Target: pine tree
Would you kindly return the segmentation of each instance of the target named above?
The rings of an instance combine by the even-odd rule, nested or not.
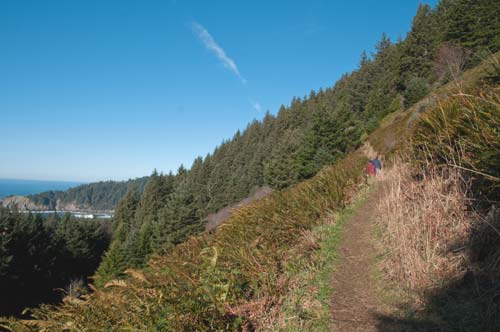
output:
[[[100,283],[118,276],[126,269],[128,260],[125,249],[125,243],[135,224],[135,216],[140,200],[139,194],[136,185],[131,185],[128,189],[127,193],[117,206],[113,220],[113,240],[109,248],[105,254],[98,270],[98,274],[100,278]]]
[[[151,226],[152,238],[151,245],[153,250],[157,251],[185,241],[189,235],[200,232],[203,228],[202,222],[198,215],[193,194],[189,187],[189,182],[185,181],[179,185],[168,204],[160,211],[158,219],[156,223]]]
[[[158,215],[162,208],[167,204],[174,189],[174,177],[170,175],[166,176],[159,174],[154,170],[145,187],[136,211],[134,218],[135,222],[128,233],[127,239],[124,242],[123,251],[127,261],[134,267],[142,266],[151,253],[153,248],[151,244],[154,226],[158,221]],[[181,165],[177,177],[185,176],[186,172]]]
[[[500,12],[500,3],[495,0],[457,0],[453,1],[442,1],[438,6],[439,19],[442,22],[441,27],[445,32],[445,40],[450,41],[457,45],[467,48],[479,54],[483,51],[496,52],[500,50]],[[476,58],[476,62],[482,59]]]
[[[112,279],[117,277],[121,275],[123,271],[127,268],[127,264],[128,260],[126,259],[125,252],[122,248],[122,244],[117,242],[113,242],[107,250],[97,271],[98,279],[98,283],[101,284]]]
[[[403,46],[403,52],[401,73],[405,76],[407,81],[413,77],[423,78],[428,80],[432,80],[432,63],[438,48],[439,44],[443,38],[438,24],[437,17],[428,4],[420,4],[417,13],[414,18],[411,31],[408,34]]]
[[[0,280],[5,277],[9,275],[10,267],[14,257],[12,252],[13,236],[14,236],[13,232],[15,221],[15,219],[10,211],[6,208],[0,206]]]
[[[134,224],[135,217],[140,201],[140,197],[136,185],[131,185],[128,190],[124,198],[117,205],[113,219],[113,230],[114,235],[113,237],[113,241],[119,243],[123,243],[126,239],[127,234],[129,233]]]

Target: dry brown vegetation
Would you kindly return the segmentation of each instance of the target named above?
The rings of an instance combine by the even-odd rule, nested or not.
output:
[[[358,152],[352,154],[332,167],[326,168],[313,178],[287,190],[281,191],[241,208],[213,234],[207,233],[194,237],[173,249],[170,253],[153,258],[145,270],[127,270],[128,278],[111,281],[80,301],[66,301],[59,307],[45,306],[32,312],[33,320],[27,321],[6,320],[2,326],[14,331],[205,331],[255,330],[265,324],[267,316],[279,305],[281,297],[288,290],[288,281],[284,269],[288,261],[296,259],[296,247],[314,248],[316,244],[309,231],[321,222],[324,217],[347,204],[363,179],[362,172],[366,159]]]
[[[442,331],[498,331],[500,327],[500,286],[497,281],[500,276],[500,220],[498,211],[500,180],[500,91],[497,86],[483,86],[479,92],[464,93],[459,92],[440,102],[422,116],[413,134],[410,152],[403,160],[396,162],[386,176],[390,184],[384,200],[379,208],[387,255],[383,267],[394,280],[403,284],[405,289],[416,295],[418,300],[414,305],[418,319],[413,315],[403,321],[415,330],[430,329]]]
[[[385,266],[389,274],[395,278],[403,280],[409,289],[424,291],[442,286],[444,281],[461,278],[470,264],[470,247],[464,242],[471,237],[475,225],[473,213],[467,209],[468,203],[466,192],[458,172],[454,171],[445,175],[441,173],[434,173],[426,175],[423,179],[414,179],[410,165],[402,163],[397,163],[385,174],[390,182],[384,198],[379,207],[380,220],[384,228],[385,241],[391,253]]]
[[[387,153],[395,150],[415,131],[412,157],[396,167],[387,175],[392,184],[385,203],[381,206],[388,250],[387,269],[393,277],[420,295],[419,308],[438,317],[436,324],[441,330],[495,331],[500,325],[500,288],[498,281],[500,274],[500,228],[497,208],[500,140],[499,125],[500,106],[498,90],[494,88],[472,95],[460,94],[439,105],[435,100],[421,113],[418,108],[394,114],[369,138],[376,150]],[[237,210],[214,234],[205,233],[175,247],[171,252],[153,258],[145,270],[126,270],[128,278],[112,281],[77,300],[67,298],[60,307],[46,306],[32,311],[33,319],[28,321],[10,320],[0,322],[5,328],[14,331],[253,331],[271,326],[284,295],[292,285],[286,274],[287,265],[302,253],[316,250],[318,242],[311,231],[335,211],[345,206],[359,187],[366,160],[358,150],[335,165],[325,169],[313,178],[289,189],[277,192]],[[312,300],[307,306],[314,308],[317,304]]]
[[[209,214],[206,219],[205,230],[210,231],[214,230],[231,217],[231,215],[239,209],[257,200],[263,199],[272,193],[274,191],[268,186],[262,186],[264,187],[257,188],[253,194],[237,203],[226,207],[222,209],[215,213]]]

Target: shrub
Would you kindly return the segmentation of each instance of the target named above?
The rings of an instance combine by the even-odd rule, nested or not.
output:
[[[391,253],[389,260],[385,265],[389,274],[395,278],[404,282],[409,289],[425,292],[430,289],[442,286],[443,281],[461,277],[469,264],[464,250],[449,250],[453,247],[458,248],[463,247],[463,242],[470,238],[474,226],[471,220],[471,215],[465,208],[468,201],[459,173],[455,170],[446,173],[434,173],[426,175],[423,180],[414,180],[410,165],[396,162],[392,168],[385,177],[391,179],[380,205],[379,210],[384,231],[385,242]]]
[[[412,155],[405,159],[406,163],[397,162],[388,175],[389,181],[388,189],[380,207],[381,223],[384,230],[384,241],[388,251],[385,268],[393,278],[403,283],[407,289],[416,293],[420,301],[417,305],[419,320],[434,322],[439,330],[498,331],[500,327],[500,309],[498,305],[500,268],[500,220],[498,211],[500,140],[499,132],[500,108],[498,89],[489,88],[474,95],[458,94],[425,112],[416,127],[412,144]],[[410,318],[415,320],[414,312]]]
[[[414,104],[420,100],[429,93],[430,89],[429,84],[426,79],[419,77],[414,77],[409,80],[406,85],[406,89],[404,93],[405,101],[405,106],[408,107]]]
[[[416,161],[422,166],[432,165],[439,168],[446,168],[450,167],[462,170],[464,175],[473,181],[473,188],[476,198],[486,199],[487,202],[500,200],[500,129],[500,90],[496,88],[487,90],[475,95],[458,94],[444,102],[434,110],[424,114],[414,136],[414,150]]]
[[[262,200],[249,204],[236,212],[212,234],[205,233],[175,247],[172,252],[152,258],[145,270],[126,270],[128,278],[113,280],[96,290],[83,301],[66,301],[61,307],[45,306],[32,312],[34,320],[27,322],[9,320],[6,326],[13,330],[34,330],[42,328],[46,331],[117,331],[130,330],[153,331],[235,331],[255,328],[259,323],[256,317],[278,305],[280,296],[287,288],[287,281],[284,277],[283,262],[293,255],[293,248],[303,243],[303,234],[319,223],[322,216],[345,205],[361,180],[366,159],[357,151],[333,166],[323,170],[316,176],[289,189],[275,192]]]

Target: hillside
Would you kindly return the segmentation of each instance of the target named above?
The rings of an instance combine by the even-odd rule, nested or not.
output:
[[[366,187],[363,171],[369,156],[382,153],[388,166],[402,159],[413,167],[404,179],[425,179],[431,170],[449,174],[450,167],[459,170],[474,199],[484,205],[469,205],[484,218],[490,214],[498,197],[498,171],[499,59],[490,52],[500,50],[498,13],[500,8],[496,1],[441,1],[435,9],[421,5],[406,39],[393,43],[384,34],[373,57],[362,56],[359,69],[341,78],[334,87],[314,92],[302,99],[294,98],[289,107],[282,107],[276,116],[267,114],[262,121],[256,121],[204,158],[197,158],[189,170],[182,168],[175,174],[151,174],[142,192],[131,187],[116,208],[113,240],[97,273],[92,295],[66,298],[61,306],[44,306],[33,311],[31,321],[6,320],[4,324],[8,329],[57,331],[104,330],[186,331],[321,330],[318,324],[330,316],[320,281],[335,272],[330,267],[336,247],[335,238],[348,218],[346,213],[359,198]],[[266,184],[276,190],[272,194],[238,209],[214,232],[204,232],[204,220],[207,215],[239,201]],[[481,276],[494,277],[496,251],[481,247],[481,252],[491,264],[489,270],[483,267]],[[417,288],[403,272],[393,279]],[[387,248],[397,248],[397,237],[385,239]],[[402,263],[393,258],[391,268],[397,270]],[[412,268],[420,277],[429,271]],[[479,233],[491,242],[491,232]],[[401,257],[406,254],[395,250],[389,254]],[[479,27],[470,15],[483,23]],[[476,236],[472,231],[461,236]],[[464,260],[460,268],[467,269]]]
[[[362,52],[358,69],[344,75],[333,87],[312,91],[307,96],[293,98],[287,106],[281,106],[276,115],[266,114],[263,119],[250,123],[245,130],[224,141],[210,155],[198,157],[188,170],[183,165],[173,176],[186,183],[183,190],[193,197],[194,205],[192,214],[200,219],[246,197],[256,188],[266,185],[275,188],[284,188],[313,176],[324,166],[332,163],[356,148],[386,114],[409,107],[435,88],[452,80],[465,69],[473,67],[490,54],[500,49],[500,29],[497,18],[498,6],[494,0],[482,0],[478,2],[467,0],[441,1],[434,9],[422,4],[416,14],[411,30],[405,40],[390,41],[384,33],[375,47],[376,52],[370,55]],[[147,178],[123,182],[101,182],[77,187],[65,192],[48,192],[28,197],[33,203],[51,209],[57,206],[94,210],[113,210],[132,182],[136,183],[140,194]]]
[[[148,177],[144,177],[126,181],[105,181],[81,185],[69,189],[65,191],[49,191],[27,196],[11,196],[0,200],[0,203],[7,207],[16,207],[22,210],[45,211],[85,211],[100,212],[113,211],[119,201],[123,198],[129,187],[135,186],[139,192],[142,192]]]
[[[500,137],[497,129],[500,123],[500,52],[478,67],[465,73],[458,79],[436,90],[407,111],[388,116],[366,142],[365,152],[374,153],[373,145],[391,157],[387,159],[386,169],[382,172],[343,230],[344,234],[338,248],[340,260],[333,265],[339,270],[332,273],[331,323],[337,331],[496,331],[500,328],[499,307],[495,299],[498,295],[498,231],[499,159]]]
[[[125,327],[136,327],[145,330],[272,330],[279,328],[274,324],[285,324],[291,330],[327,331],[329,324],[321,325],[330,319],[328,310],[325,318],[322,305],[330,305],[317,288],[304,292],[309,282],[321,282],[321,270],[335,277],[335,271],[325,268],[332,262],[330,257],[321,262],[322,256],[331,257],[332,253],[321,253],[325,249],[336,250],[336,240],[331,244],[323,243],[336,234],[349,217],[338,217],[335,211],[358,200],[360,189],[364,188],[362,172],[367,159],[361,151],[372,151],[364,146],[333,166],[326,168],[313,178],[286,190],[275,192],[269,197],[240,209],[214,233],[205,233],[177,246],[166,254],[154,256],[144,270],[125,270],[126,278],[112,280],[95,290],[92,295],[79,299],[67,298],[61,307],[43,307],[32,314],[39,320],[25,321],[25,328],[43,327],[47,330],[82,330],[91,326],[97,330],[118,331]],[[497,100],[485,115],[492,121],[481,129],[488,133],[498,125],[499,101],[498,87],[484,87],[487,82],[498,80],[500,72],[488,78],[490,69],[499,65],[497,55],[482,66],[464,75],[462,79],[449,84],[430,96],[440,105],[444,105],[460,91],[475,99],[473,91],[483,90],[478,96],[489,96]],[[417,118],[429,119],[442,113],[443,109],[432,105],[424,112],[416,106],[408,110],[390,115],[383,121],[384,125],[374,131],[368,141],[372,146],[379,140],[389,142],[384,153],[393,155],[415,145],[398,146],[392,143],[393,132],[386,130],[388,126],[402,128],[408,137],[421,137],[427,122]],[[394,317],[384,311],[387,316],[373,326],[410,329],[408,322],[397,320],[406,313],[394,313]],[[470,153],[484,151],[494,152],[493,157],[498,159],[498,133],[491,132],[497,139],[476,141],[477,144],[492,144],[489,149],[466,150]],[[483,182],[489,178],[474,176],[474,183],[483,187],[482,195],[498,195],[498,190]],[[297,297],[301,293],[299,306],[289,307],[289,297]],[[496,328],[494,320],[481,321],[480,327]],[[420,318],[410,325],[429,327],[432,322],[420,322]],[[304,284],[300,281],[303,273],[310,274],[311,281]],[[490,228],[483,230],[482,238],[494,236]],[[434,135],[423,136],[427,143],[436,142]],[[407,160],[412,163],[421,160],[416,153]],[[496,251],[490,248],[486,257],[495,258]],[[494,275],[495,268],[480,272]],[[396,245],[386,247],[391,256]],[[498,166],[490,176],[498,178]],[[477,294],[482,299],[495,293]],[[471,85],[464,91],[461,82]],[[463,136],[464,142],[470,141],[471,136]],[[487,171],[483,166],[477,165],[477,170]],[[409,200],[410,204],[419,204],[419,200]],[[387,162],[388,176],[393,173]],[[462,319],[480,318],[466,315]],[[9,326],[22,326],[10,321]],[[476,315],[478,311],[469,311],[469,315]],[[456,122],[451,129],[464,122]],[[431,171],[429,164],[424,170]],[[356,203],[362,209],[363,203]],[[477,108],[485,112],[487,108]],[[483,190],[490,187],[489,193]]]
[[[481,59],[500,47],[492,32],[500,30],[498,21],[492,18],[493,12],[498,11],[498,4],[485,1],[475,4],[471,13],[488,23],[480,27],[471,27],[470,17],[462,16],[462,9],[470,5],[467,1],[442,2],[434,9],[422,4],[414,19],[412,29],[405,40],[391,42],[384,33],[376,46],[376,53],[369,57],[363,52],[358,69],[342,77],[333,87],[312,92],[305,98],[293,98],[289,107],[282,106],[276,116],[267,113],[261,121],[254,121],[242,132],[237,132],[231,140],[226,141],[204,158],[198,157],[188,171],[181,167],[175,175],[153,174],[140,197],[132,192],[123,202],[124,210],[117,209],[116,236],[98,274],[106,280],[116,276],[127,267],[142,267],[152,254],[182,242],[189,236],[201,232],[207,216],[242,200],[260,187],[268,186],[274,189],[287,188],[312,177],[323,167],[336,162],[361,146],[386,115],[411,107],[429,92],[447,84],[462,73],[464,69],[474,67]],[[485,34],[493,36],[480,43],[467,44]]]

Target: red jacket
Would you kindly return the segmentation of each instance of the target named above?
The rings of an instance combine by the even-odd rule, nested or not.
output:
[[[375,176],[376,174],[376,168],[373,162],[370,161],[366,167],[366,174],[369,176]]]

